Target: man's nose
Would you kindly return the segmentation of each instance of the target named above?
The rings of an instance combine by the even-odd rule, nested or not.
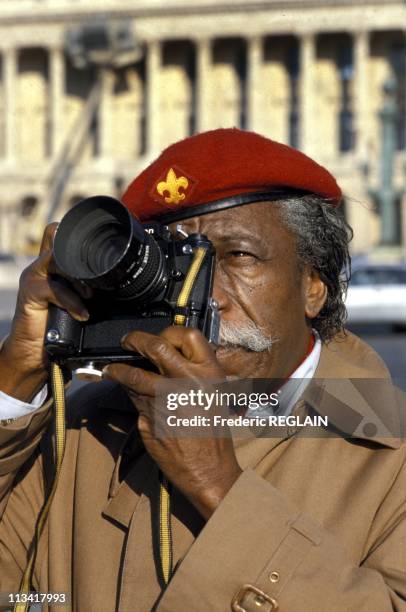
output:
[[[230,295],[227,290],[227,286],[224,278],[220,270],[218,264],[215,267],[215,274],[214,279],[212,296],[217,302],[220,313],[225,311],[230,305]]]

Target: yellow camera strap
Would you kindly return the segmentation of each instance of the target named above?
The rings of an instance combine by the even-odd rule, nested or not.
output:
[[[194,250],[194,258],[187,274],[177,301],[177,307],[182,308],[187,307],[193,287],[198,275],[207,251],[204,247],[199,247]],[[186,325],[186,316],[182,314],[176,314],[174,318],[174,325]]]
[[[173,569],[173,545],[171,525],[171,497],[170,484],[162,472],[159,472],[160,489],[159,502],[159,539],[161,570],[162,576],[166,585],[169,583]],[[197,247],[194,251],[194,258],[187,274],[177,301],[177,308],[183,308],[188,305],[193,287],[203,263],[207,250],[203,247]],[[181,314],[176,314],[174,318],[174,324],[185,326],[187,321],[185,315]]]
[[[55,431],[55,473],[51,488],[42,508],[37,521],[33,540],[29,550],[27,564],[21,582],[18,601],[14,606],[14,612],[26,612],[30,604],[26,601],[21,603],[21,595],[29,595],[32,583],[32,575],[40,537],[43,531],[52,501],[56,490],[62,463],[65,447],[65,396],[64,381],[62,371],[58,364],[53,363],[51,369],[51,381],[54,401]]]

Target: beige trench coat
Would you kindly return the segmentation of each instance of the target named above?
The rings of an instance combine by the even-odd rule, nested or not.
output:
[[[71,602],[67,609],[83,612],[145,612],[156,608],[160,612],[222,612],[233,609],[260,612],[278,609],[282,612],[371,612],[406,611],[406,492],[405,445],[392,435],[382,437],[372,426],[361,428],[351,437],[345,433],[355,411],[369,410],[361,393],[349,398],[344,391],[336,399],[333,392],[318,393],[308,401],[321,413],[330,413],[334,436],[310,437],[288,427],[277,437],[235,439],[237,459],[244,471],[206,525],[182,495],[174,493],[172,524],[173,528],[175,576],[162,595],[154,557],[155,514],[158,488],[156,467],[129,432],[134,426],[134,409],[121,388],[105,383],[84,387],[70,403],[66,453],[58,489],[39,548],[34,571],[34,587],[40,592],[68,592]],[[44,464],[48,466],[48,436],[43,434],[50,417],[50,401],[30,415],[2,425],[0,432],[0,592],[17,591],[37,516],[44,497]],[[345,339],[324,345],[316,376],[332,378],[388,378],[387,370],[373,350],[350,333]],[[399,415],[393,407],[385,406],[388,418],[399,427]]]

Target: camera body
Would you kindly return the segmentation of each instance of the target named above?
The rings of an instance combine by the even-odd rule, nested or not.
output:
[[[104,219],[91,236],[77,236],[78,218],[83,226],[83,211],[93,209],[93,214],[98,215],[97,206],[100,201],[105,205],[122,206],[120,202],[103,196],[82,200],[76,207],[76,221],[72,223],[70,211],[62,221],[56,233],[54,245],[54,258],[64,277],[71,281],[79,280],[93,288],[93,297],[85,302],[90,315],[89,320],[83,323],[76,320],[65,311],[55,306],[50,306],[45,343],[45,347],[51,359],[76,372],[81,378],[92,380],[99,379],[103,365],[113,362],[132,362],[139,367],[153,369],[152,364],[138,354],[124,350],[120,343],[122,337],[131,331],[138,330],[158,334],[173,323],[176,315],[181,315],[185,325],[201,330],[209,342],[217,343],[219,330],[219,317],[216,303],[211,297],[214,272],[215,253],[211,242],[202,234],[192,234],[180,240],[173,237],[166,226],[155,223],[142,225],[132,217],[131,222],[136,224],[137,241],[131,257],[131,240],[126,238],[119,246],[120,254],[110,254],[109,259],[104,259],[112,244],[118,245],[117,234],[124,231],[121,225],[115,225],[115,236],[111,234],[111,219]],[[204,249],[205,254],[191,287],[186,306],[178,306],[179,298],[197,249]],[[90,261],[89,270],[78,270],[82,265],[83,260]],[[104,236],[96,244],[101,231]],[[78,264],[74,264],[76,251]],[[83,253],[83,244],[88,245]]]

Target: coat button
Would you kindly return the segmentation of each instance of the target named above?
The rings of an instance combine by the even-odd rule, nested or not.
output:
[[[273,583],[274,583],[278,582],[280,577],[278,572],[274,571],[269,576],[269,580]]]

